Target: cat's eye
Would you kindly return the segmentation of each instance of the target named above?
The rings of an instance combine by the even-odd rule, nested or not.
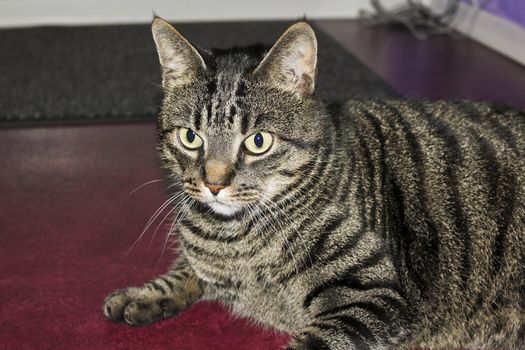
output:
[[[178,136],[180,141],[184,147],[191,150],[195,150],[201,147],[203,143],[203,141],[193,130],[186,128],[180,127],[182,128],[179,128]]]
[[[273,137],[270,133],[266,132],[259,132],[254,134],[253,134],[244,140],[244,146],[247,151],[252,154],[257,155],[263,154],[269,150],[273,143]]]

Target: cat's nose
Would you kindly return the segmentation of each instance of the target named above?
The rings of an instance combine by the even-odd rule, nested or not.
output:
[[[219,192],[221,190],[225,188],[225,186],[217,184],[207,183],[205,181],[204,185],[210,190],[213,195],[217,195]]]

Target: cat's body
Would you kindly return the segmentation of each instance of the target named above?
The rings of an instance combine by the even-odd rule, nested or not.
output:
[[[234,312],[295,335],[291,349],[393,349],[427,344],[436,348],[467,346],[521,349],[525,344],[525,113],[468,102],[427,102],[392,100],[349,101],[345,105],[327,109],[312,95],[315,78],[315,61],[310,51],[311,30],[302,23],[291,28],[266,56],[263,50],[202,53],[203,60],[188,48],[185,74],[177,74],[162,46],[189,45],[173,35],[165,22],[158,22],[156,39],[164,69],[165,96],[160,125],[160,149],[165,163],[190,199],[184,202],[178,226],[181,255],[168,273],[141,287],[118,291],[109,296],[103,309],[110,319],[142,324],[173,315],[199,299],[217,299],[231,306]],[[259,155],[244,149],[243,143],[254,135],[263,149],[262,136],[274,135],[270,147]],[[195,137],[203,140],[193,149]],[[173,77],[188,81],[178,85]],[[297,64],[288,70],[279,66]],[[297,47],[303,56],[292,54]],[[300,63],[282,59],[292,57]]]

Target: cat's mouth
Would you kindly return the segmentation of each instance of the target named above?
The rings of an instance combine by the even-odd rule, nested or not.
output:
[[[249,208],[259,199],[257,195],[258,193],[255,189],[236,191],[230,187],[224,188],[214,193],[210,187],[203,184],[201,186],[197,186],[194,184],[187,183],[185,186],[185,190],[188,195],[194,199],[207,206],[215,213],[226,216],[231,216],[240,212],[247,208]]]
[[[215,198],[214,199],[206,203],[211,209],[217,213],[222,215],[229,216],[233,215],[238,212],[242,209],[242,206],[236,204],[223,202],[219,199]]]

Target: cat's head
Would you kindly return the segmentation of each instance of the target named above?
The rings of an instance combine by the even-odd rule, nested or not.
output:
[[[220,50],[200,50],[193,46],[166,21],[156,17],[153,22],[152,29],[161,64],[164,95],[159,122],[161,154],[166,167],[181,184],[187,195],[210,208],[216,213],[227,216],[268,206],[272,198],[292,187],[304,174],[304,169],[312,159],[323,133],[323,108],[314,95],[316,77],[317,43],[313,29],[304,22],[295,23],[282,35],[270,50],[258,46],[242,49]]]

